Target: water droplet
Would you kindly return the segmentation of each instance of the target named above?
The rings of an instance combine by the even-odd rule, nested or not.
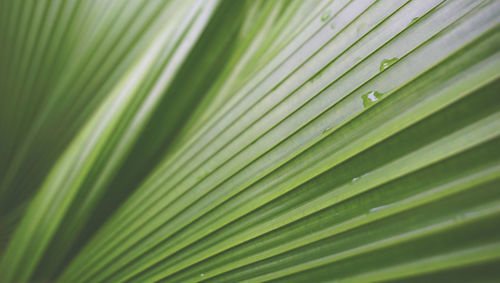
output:
[[[390,59],[386,59],[382,60],[380,67],[380,71],[382,71],[388,68],[393,64],[397,62],[400,59],[396,57],[394,57]]]
[[[206,274],[203,273],[201,273],[200,276],[202,277]]]
[[[363,106],[366,108],[372,105],[381,98],[384,94],[376,91],[371,91],[366,93],[361,96],[363,102]]]
[[[420,17],[417,17],[413,18],[409,24],[410,25],[411,25],[420,19],[418,18]]]
[[[322,135],[324,135],[332,128],[328,127],[326,128],[322,131]]]
[[[332,12],[329,10],[328,10],[324,12],[321,18],[321,22],[322,20],[323,22],[328,20],[332,15]]]
[[[360,177],[356,177],[352,179],[352,182],[354,182],[358,180],[359,180]]]

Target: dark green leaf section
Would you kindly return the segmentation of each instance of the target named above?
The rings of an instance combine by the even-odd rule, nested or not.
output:
[[[499,276],[496,266],[500,261],[500,107],[498,96],[500,85],[500,2],[496,1],[403,0],[153,1],[95,0],[73,1],[4,1],[0,1],[1,46],[0,57],[0,234],[2,238],[0,276],[2,283],[52,279],[61,282],[262,282],[267,281],[300,282],[344,281],[349,282],[495,281]]]

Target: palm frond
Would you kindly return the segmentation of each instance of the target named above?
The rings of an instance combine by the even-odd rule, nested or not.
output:
[[[220,282],[391,281],[486,281],[500,278],[496,266],[500,261],[500,189],[500,105],[498,98],[500,67],[500,1],[317,0],[277,1],[182,0],[162,1],[133,0],[32,1],[2,0],[1,4],[0,99],[0,282],[55,280],[59,282],[190,282],[210,280]]]

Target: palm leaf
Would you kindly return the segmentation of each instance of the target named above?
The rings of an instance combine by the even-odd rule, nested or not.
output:
[[[499,221],[500,209],[500,105],[497,92],[500,86],[500,3],[496,1],[391,0],[239,1],[216,0],[128,1],[21,1],[3,0],[1,5],[0,98],[0,225],[0,282],[55,280],[60,282],[245,281],[439,281],[488,281],[500,277],[495,267],[500,262]]]

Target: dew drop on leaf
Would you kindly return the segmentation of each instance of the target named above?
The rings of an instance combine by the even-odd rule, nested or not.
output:
[[[369,91],[361,96],[363,103],[363,105],[365,108],[370,106],[379,100],[384,94],[376,91]]]
[[[327,20],[331,17],[332,14],[330,10],[326,11],[325,11],[322,16],[321,18],[321,22],[322,20],[323,22]]]
[[[380,67],[380,71],[382,71],[388,68],[393,64],[399,60],[399,58],[395,57],[394,57],[390,59],[386,59],[382,60]]]
[[[409,24],[410,25],[414,23],[419,20],[419,17],[414,17],[416,18],[413,18]]]
[[[328,127],[326,128],[322,131],[322,135],[324,135],[332,128]]]

